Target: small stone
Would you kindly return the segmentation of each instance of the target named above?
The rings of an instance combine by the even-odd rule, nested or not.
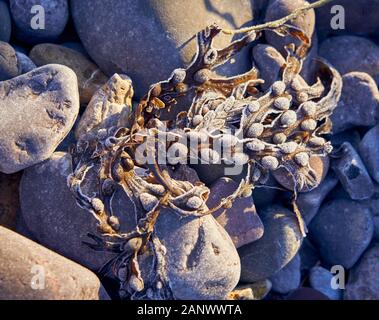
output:
[[[34,43],[54,40],[63,32],[69,17],[68,0],[10,0],[10,9],[12,17],[16,27],[16,31],[15,34],[18,39],[27,43]],[[32,6],[39,5],[43,7],[44,11],[44,27],[41,29],[41,22],[35,21],[33,19],[36,13],[33,14]]]
[[[0,19],[1,23],[0,28],[0,41],[9,42],[11,34],[11,20],[9,10],[7,3],[1,0],[0,3]]]
[[[260,103],[257,101],[253,101],[251,102],[247,105],[247,109],[248,113],[249,114],[259,111],[260,107]]]
[[[261,141],[258,139],[254,139],[254,140],[247,143],[246,146],[249,150],[256,152],[259,152],[264,150],[265,148],[265,144]]]
[[[272,276],[290,262],[299,250],[302,240],[302,236],[294,213],[282,207],[276,205],[268,207],[260,212],[259,216],[261,217],[265,231],[262,237],[258,240],[242,247],[239,250],[241,261],[241,281],[252,282],[265,279]]]
[[[203,116],[201,115],[195,115],[192,120],[192,123],[194,127],[198,126],[203,120]]]
[[[6,173],[13,173],[38,163],[48,158],[69,132],[74,123],[79,111],[79,100],[76,77],[73,71],[65,66],[57,65],[49,65],[34,70],[28,73],[7,81],[0,82],[0,117],[1,121],[0,132],[0,171]]]
[[[260,73],[260,77],[266,81],[262,86],[263,90],[267,90],[273,83],[279,79],[280,72],[282,68],[286,61],[282,55],[273,47],[269,45],[265,44],[258,44],[253,47],[253,55],[254,61]]]
[[[54,63],[64,65],[72,69],[77,76],[78,80],[80,98],[80,102],[84,104],[88,103],[97,90],[105,84],[108,79],[106,75],[92,62],[83,54],[77,51],[60,45],[45,43],[34,46],[29,55],[29,56],[37,66],[41,66]],[[130,83],[125,90],[132,85]]]
[[[357,126],[374,126],[379,120],[379,92],[376,84],[372,77],[365,73],[361,72],[351,72],[343,76],[343,87],[341,97],[336,108],[331,116],[331,118],[333,125],[333,134],[339,133]]]
[[[231,239],[226,232],[216,221],[210,214],[200,218],[194,217],[180,217],[169,209],[162,209],[158,220],[155,226],[155,232],[163,246],[167,249],[166,257],[166,269],[168,282],[175,299],[180,299],[184,300],[191,299],[201,300],[206,299],[225,299],[237,284],[240,276],[240,263],[238,254]],[[144,266],[150,270],[153,266]],[[155,273],[151,276],[156,277]]]
[[[28,56],[21,52],[17,52],[16,50],[17,62],[19,73],[20,74],[24,74],[37,68],[37,67],[34,63]]]
[[[9,175],[1,173],[0,174],[0,225],[4,226],[10,229],[15,230],[18,218],[19,204],[19,185],[21,177],[21,173],[17,173]]]
[[[15,77],[19,75],[19,73],[17,63],[17,58],[15,50],[11,47],[8,43],[0,41],[0,81],[2,81],[10,79]]]
[[[92,272],[73,262],[8,229],[0,226],[0,257],[1,261],[0,268],[0,300],[98,300],[101,287],[99,280]],[[34,277],[44,274],[44,282],[38,283],[33,282]],[[44,285],[43,289],[38,289],[40,285]]]
[[[300,280],[301,276],[300,271],[300,256],[297,254],[290,262],[275,274],[269,278],[272,284],[272,290],[279,293],[284,294],[296,289],[300,286]]]
[[[362,158],[362,159],[366,166],[369,173],[374,180],[379,183],[379,128],[379,124],[366,133],[359,145],[359,152]]]
[[[331,300],[342,300],[342,291],[339,289],[333,289],[331,285],[333,280],[334,276],[331,272],[324,268],[320,266],[314,266],[310,271],[309,276],[309,280],[311,287],[327,296]]]
[[[358,264],[353,267],[349,275],[349,278],[347,282],[346,289],[344,293],[344,300],[379,300],[379,246],[377,243],[365,253],[362,257]]]
[[[368,207],[355,201],[342,199],[338,199],[327,203],[322,206],[319,212],[313,220],[309,227],[311,238],[319,248],[322,259],[327,265],[341,265],[349,269],[356,263],[371,241],[373,234],[373,223],[370,211]]]
[[[311,156],[309,159],[309,165],[313,170],[315,174],[317,187],[324,179],[329,169],[329,157]],[[294,182],[292,177],[288,171],[284,168],[279,168],[272,173],[274,177],[278,183],[287,189],[293,191],[294,189]],[[308,187],[304,186],[303,188],[296,191],[301,192],[306,192],[310,191]]]
[[[334,160],[333,167],[343,187],[353,200],[362,200],[370,198],[374,192],[374,186],[372,181],[361,159],[356,151],[350,143],[346,142],[342,144],[341,149],[342,155]]]
[[[265,22],[272,21],[279,19],[291,13],[295,10],[299,8],[303,7],[309,3],[303,0],[276,0],[278,1],[271,2],[267,9],[265,17]],[[313,9],[307,11],[289,23],[291,25],[304,31],[307,36],[311,39],[314,32],[315,26],[315,13]],[[286,55],[285,46],[291,43],[295,43],[296,47],[300,45],[300,41],[293,36],[289,36],[283,37],[278,35],[271,31],[265,31],[265,34],[267,42],[274,47],[285,56]]]
[[[299,194],[296,202],[304,220],[307,225],[311,222],[318,212],[321,205],[327,195],[334,189],[338,182],[338,179],[332,174],[328,174],[323,182],[316,188],[309,192]]]
[[[265,280],[259,281],[251,284],[241,285],[237,286],[230,294],[228,297],[228,300],[263,300],[271,290],[272,286],[271,282],[267,279]]]
[[[238,248],[244,245],[255,241],[261,238],[263,234],[263,225],[256,211],[252,197],[240,198],[236,199],[233,205],[230,209],[218,209],[213,215],[220,224],[227,232],[231,238],[236,248]],[[210,208],[217,206],[223,198],[234,192],[237,188],[239,184],[231,179],[229,178],[221,178],[211,185],[210,195],[207,201],[207,206]]]
[[[132,81],[128,76],[124,75],[114,74],[105,84],[94,93],[81,118],[75,131],[75,136],[78,139],[93,129],[106,129],[119,124],[121,118],[125,118],[126,122],[121,125],[128,127],[127,119],[131,112],[133,92]]]
[[[331,37],[322,42],[319,49],[319,55],[327,60],[343,75],[354,71],[366,73],[374,77],[379,74],[379,46],[367,38],[349,35],[343,36]]]
[[[91,241],[86,235],[90,232],[97,235],[97,221],[90,213],[78,206],[71,192],[67,186],[67,176],[72,172],[71,163],[71,157],[67,154],[59,152],[53,154],[49,160],[25,170],[22,179],[20,187],[20,197],[22,216],[27,227],[38,242],[56,252],[93,270],[98,270],[115,255],[108,252],[95,251],[83,243]],[[122,232],[129,232],[135,225],[135,218],[120,212],[133,212],[133,206],[125,195],[120,190],[116,190],[112,203],[113,214],[119,219]],[[93,173],[89,171],[90,185],[95,183],[91,177]]]

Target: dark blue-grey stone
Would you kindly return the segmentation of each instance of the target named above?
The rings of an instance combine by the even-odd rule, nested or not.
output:
[[[2,41],[9,42],[11,34],[11,20],[7,3],[1,0],[0,1],[0,41]]]
[[[367,169],[371,176],[375,181],[379,183],[379,124],[366,133],[361,142],[359,146],[359,152],[363,160],[366,165]]]
[[[325,295],[332,300],[338,300],[342,299],[342,291],[339,289],[333,289],[332,285],[332,281],[334,274],[324,268],[320,266],[314,266],[310,271],[309,276],[309,280],[311,287],[319,291]]]
[[[68,20],[69,15],[68,2],[67,0],[10,0],[10,10],[16,29],[15,35],[19,39],[27,43],[37,43],[51,41],[59,37],[64,30]],[[32,19],[39,13],[30,13],[34,5],[40,5],[44,8],[45,18],[45,22],[44,29],[33,29],[31,23]]]
[[[349,269],[356,263],[369,244],[373,236],[373,224],[370,207],[352,200],[341,199],[334,200],[325,204],[321,207],[320,211],[313,220],[309,227],[311,239],[319,249],[323,261],[328,265],[341,265]]]
[[[272,290],[279,293],[284,294],[296,289],[299,287],[301,278],[300,265],[301,263],[299,254],[297,254],[289,263],[274,275],[269,278],[272,284]]]
[[[346,142],[342,144],[337,156],[332,164],[332,166],[344,189],[349,195],[352,200],[362,200],[370,198],[374,192],[374,186],[370,176],[358,153],[357,152],[350,143]]]
[[[196,41],[194,35],[209,25],[215,23],[224,28],[237,28],[247,25],[253,21],[254,1],[237,0],[233,1],[214,1],[194,0],[190,1],[174,0],[112,0],[108,1],[98,0],[72,0],[71,4],[72,14],[77,32],[87,52],[102,70],[109,75],[116,73],[126,73],[132,78],[137,97],[144,95],[150,84],[167,79],[173,70],[188,64],[196,52]],[[248,50],[244,50],[233,64],[229,63],[222,68],[229,73],[240,73],[247,70],[251,67],[248,57]],[[221,47],[227,45],[231,36],[219,36],[215,42],[215,47]]]

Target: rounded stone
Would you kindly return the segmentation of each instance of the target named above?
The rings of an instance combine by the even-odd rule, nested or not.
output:
[[[7,300],[98,300],[101,294],[102,288],[99,280],[94,273],[71,261],[12,231],[0,226],[0,257],[1,261],[0,268],[0,300]],[[34,278],[44,274],[44,282],[37,282]]]
[[[23,74],[28,73],[28,72],[33,70],[38,67],[35,64],[28,56],[21,52],[16,52],[18,66],[19,74]]]
[[[0,171],[7,173],[13,173],[38,163],[48,158],[69,132],[74,124],[79,110],[79,99],[76,74],[70,69],[61,65],[47,65],[7,81],[0,82]]]
[[[11,20],[9,10],[7,3],[1,0],[0,3],[0,22],[1,20],[0,29],[0,41],[9,42],[11,34]]]
[[[269,45],[265,44],[258,44],[253,47],[253,58],[254,62],[258,69],[260,73],[260,77],[266,81],[261,85],[264,91],[265,90],[269,89],[272,84],[279,79],[280,72],[286,61],[282,55],[273,47]]]
[[[10,79],[15,77],[19,75],[19,72],[17,62],[17,58],[15,50],[8,43],[0,41],[0,81],[2,81]]]
[[[248,129],[246,133],[247,137],[251,138],[255,138],[260,136],[263,132],[264,131],[264,127],[263,124],[259,123],[253,123]]]
[[[83,54],[77,51],[60,45],[44,43],[34,46],[29,55],[32,60],[37,66],[41,66],[54,63],[64,65],[72,69],[77,76],[78,80],[80,98],[80,102],[84,104],[89,102],[96,91],[107,82],[108,78],[100,69]]]
[[[257,240],[263,236],[263,225],[256,211],[252,197],[245,198],[240,198],[236,199],[232,207],[228,209],[221,208],[212,214],[220,224],[228,233],[236,247],[237,248]],[[207,201],[207,206],[210,208],[217,206],[223,198],[228,196],[234,192],[238,187],[238,183],[229,178],[221,178],[214,183],[213,183],[210,189],[210,195]]]
[[[76,29],[88,53],[106,74],[110,75],[114,73],[126,73],[134,80],[137,97],[142,97],[147,91],[150,84],[166,79],[174,69],[188,65],[196,52],[196,33],[214,23],[224,28],[234,29],[253,21],[254,4],[250,1],[238,0],[231,3],[227,1],[211,2],[200,0],[185,2],[178,0],[144,0],[140,1],[126,0],[114,0],[107,2],[100,0],[73,0],[71,4],[72,14]],[[228,63],[221,68],[227,73],[238,74],[249,70],[248,50],[244,50],[236,58],[234,63]],[[220,48],[228,44],[232,36],[221,35],[215,41],[215,47]],[[190,11],[197,14],[188,14]]]
[[[272,276],[288,264],[294,257],[300,248],[302,237],[298,223],[294,213],[283,207],[276,205],[265,208],[259,214],[263,223],[265,232],[259,240],[244,246],[239,249],[241,261],[241,281],[248,282],[253,282],[265,279]]]
[[[280,97],[276,99],[275,99],[274,103],[274,107],[275,107],[280,110],[288,110],[290,107],[291,103],[289,99],[285,97]]]
[[[272,170],[276,170],[279,164],[279,163],[278,159],[272,156],[264,156],[261,161],[262,165],[265,169]]]
[[[93,270],[98,270],[115,255],[108,252],[95,251],[84,244],[83,241],[91,241],[86,235],[90,233],[97,234],[97,221],[90,213],[78,206],[71,192],[67,186],[67,176],[72,172],[71,163],[71,157],[67,154],[59,152],[53,154],[49,160],[25,170],[20,184],[20,197],[22,217],[27,227],[38,242],[56,252]],[[123,231],[130,231],[135,223],[134,219],[120,212],[130,212],[134,208],[120,191],[116,191],[112,204],[114,214],[119,220]],[[94,184],[92,177],[89,184]]]
[[[163,209],[155,226],[155,232],[163,246],[167,249],[166,257],[167,274],[169,285],[175,298],[184,300],[193,299],[201,300],[208,299],[225,299],[229,293],[233,290],[239,281],[241,268],[238,254],[231,239],[226,232],[216,221],[210,214],[201,218],[193,217],[181,217],[169,209]]]
[[[319,55],[327,60],[343,75],[352,72],[364,72],[374,77],[379,74],[379,47],[372,41],[367,38],[349,35],[343,35],[329,38],[322,42],[319,49]]]
[[[265,17],[265,22],[276,20],[288,15],[298,8],[303,7],[310,3],[303,0],[277,0],[271,2],[267,9]],[[295,19],[291,22],[289,24],[304,31],[310,40],[311,39],[315,29],[315,12],[313,9],[307,11]],[[300,41],[294,37],[290,36],[282,37],[278,35],[271,31],[265,31],[265,34],[267,42],[274,47],[279,51],[285,56],[286,55],[285,46],[291,43],[295,43],[297,47],[300,45]]]
[[[379,245],[376,244],[366,252],[362,257],[358,264],[351,270],[344,294],[344,300],[379,300]]]
[[[301,275],[300,270],[300,263],[301,263],[299,254],[296,254],[294,258],[285,266],[275,274],[269,278],[272,284],[272,290],[279,293],[284,294],[296,289],[300,286]]]
[[[64,31],[69,15],[68,0],[10,0],[10,9],[12,17],[16,27],[16,31],[15,33],[17,38],[27,43],[35,43],[54,40]],[[41,19],[40,17],[43,11],[44,19],[44,25],[41,25]],[[37,25],[33,29],[32,21]],[[32,13],[34,9],[35,13]]]
[[[342,291],[339,289],[333,289],[331,285],[335,275],[328,270],[320,266],[314,266],[309,273],[309,280],[311,287],[327,296],[330,300],[341,300],[342,296]]]
[[[379,124],[366,133],[359,145],[359,152],[363,161],[365,164],[371,176],[375,181],[379,183],[379,128]]]
[[[358,126],[373,126],[377,124],[379,120],[379,91],[373,78],[369,74],[361,72],[351,72],[342,76],[343,82],[343,87],[341,97],[331,117],[333,125],[333,133],[336,134]]]
[[[369,244],[373,236],[373,223],[370,210],[367,206],[354,201],[343,199],[339,199],[326,203],[321,207],[320,211],[312,221],[309,227],[311,238],[318,247],[323,261],[329,265],[341,265],[346,268],[351,268],[358,260]]]

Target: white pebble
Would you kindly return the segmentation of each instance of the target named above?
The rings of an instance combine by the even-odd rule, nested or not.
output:
[[[260,105],[258,101],[254,101],[250,102],[247,106],[247,114],[251,114],[256,112],[260,109]]]

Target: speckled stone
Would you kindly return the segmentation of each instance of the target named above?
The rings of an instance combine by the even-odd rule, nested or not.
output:
[[[366,166],[369,173],[374,180],[379,183],[379,124],[366,133],[361,142],[359,146],[359,152]]]

